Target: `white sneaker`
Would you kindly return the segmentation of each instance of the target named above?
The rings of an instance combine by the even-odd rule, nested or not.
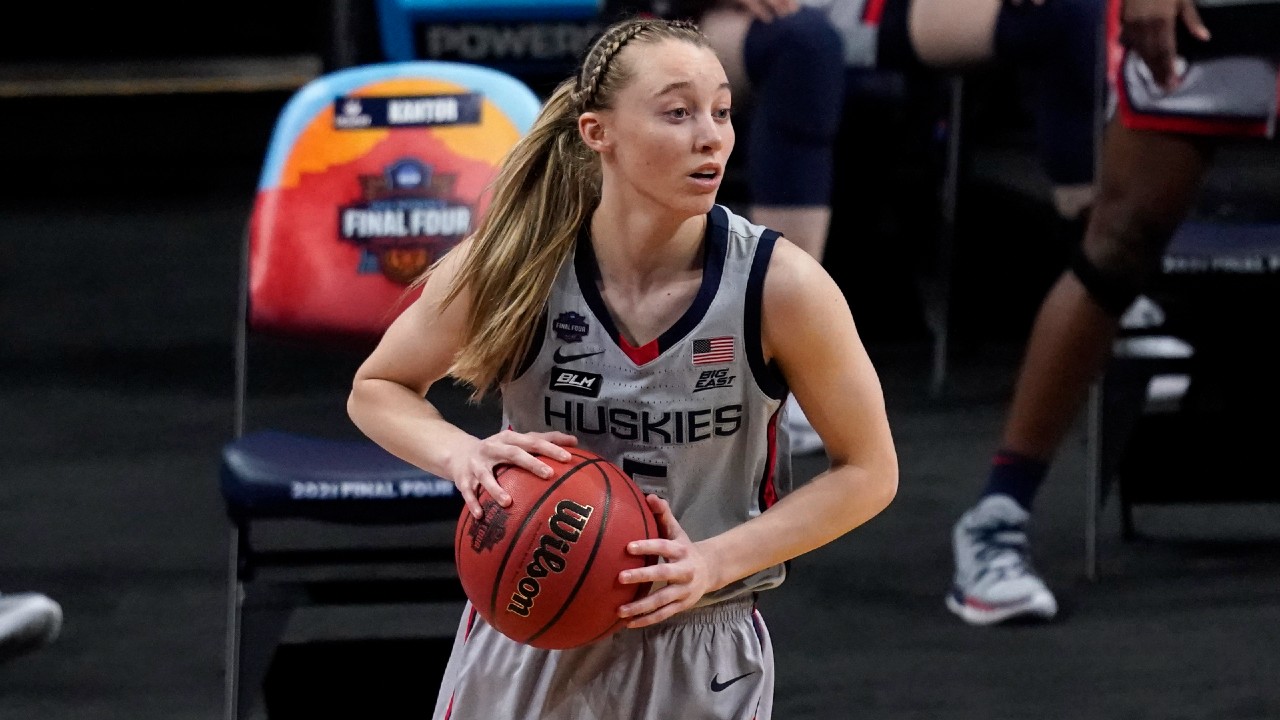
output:
[[[971,625],[992,625],[1014,618],[1052,619],[1058,613],[1056,599],[1030,565],[1026,525],[1031,515],[1008,495],[996,494],[984,498],[960,518],[953,530],[953,549],[956,566],[954,586],[946,598],[947,608]]]
[[[9,659],[52,643],[59,635],[62,622],[62,609],[58,603],[47,596],[37,593],[15,593],[11,594],[0,594],[0,661]]]
[[[793,395],[788,395],[781,419],[789,438],[791,455],[804,455],[816,453],[823,450],[823,441],[811,424]]]

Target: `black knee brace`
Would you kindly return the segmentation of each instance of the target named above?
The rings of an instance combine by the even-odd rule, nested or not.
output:
[[[1119,273],[1102,269],[1091,260],[1084,251],[1083,244],[1078,244],[1073,252],[1069,268],[1081,283],[1095,302],[1109,314],[1118,318],[1124,313],[1137,297],[1140,291],[1137,283]]]

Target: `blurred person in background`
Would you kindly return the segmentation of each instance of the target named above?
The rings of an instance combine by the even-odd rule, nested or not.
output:
[[[1033,502],[1054,456],[1075,421],[1093,384],[1108,361],[1121,316],[1154,276],[1174,232],[1192,208],[1218,140],[1227,137],[1272,137],[1276,120],[1280,49],[1280,1],[1216,0],[1198,7],[1189,0],[1113,0],[1109,19],[1111,111],[1102,147],[1098,191],[1083,243],[1040,307],[1024,356],[1000,443],[979,501],[962,516],[952,530],[956,574],[945,604],[969,624],[989,625],[1016,618],[1052,619],[1058,610],[1055,597],[1030,564],[1027,530]]]

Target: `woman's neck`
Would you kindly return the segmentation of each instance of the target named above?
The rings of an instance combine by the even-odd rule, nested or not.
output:
[[[590,220],[591,240],[599,269],[605,283],[639,290],[671,279],[682,273],[701,268],[702,248],[707,219],[705,215],[679,219],[633,208],[623,208],[602,202]]]

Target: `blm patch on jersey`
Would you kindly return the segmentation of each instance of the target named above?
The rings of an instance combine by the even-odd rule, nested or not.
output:
[[[598,397],[602,383],[602,375],[598,374],[567,369],[556,367],[552,367],[549,390],[553,391],[594,398]]]

